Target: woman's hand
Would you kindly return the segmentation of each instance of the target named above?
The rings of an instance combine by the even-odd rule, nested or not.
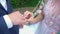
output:
[[[34,16],[32,12],[27,11],[25,12],[24,13],[24,17],[27,19],[33,18]]]
[[[32,12],[28,11],[24,12],[24,17],[28,25],[28,22],[32,22],[34,18],[34,16]]]

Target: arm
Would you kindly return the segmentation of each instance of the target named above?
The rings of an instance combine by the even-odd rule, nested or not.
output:
[[[0,22],[2,26],[1,27],[4,25],[7,26],[9,24],[9,22],[14,25],[19,25],[25,23],[25,21],[21,14],[19,13],[19,11],[13,12],[14,13],[8,14],[8,16],[5,15],[0,17]],[[6,22],[8,22],[8,24]],[[6,21],[6,20],[8,20]],[[18,17],[17,17],[18,16]],[[6,17],[7,17],[7,18]],[[8,18],[8,19],[7,18]],[[11,20],[11,21],[10,21]],[[11,26],[11,25],[10,26]]]
[[[30,18],[26,20],[31,23],[36,23],[43,20],[44,16],[43,12],[41,11],[38,15],[38,16],[34,18],[34,16],[32,12],[27,11],[27,12],[24,13],[26,19],[26,17],[29,17],[28,15],[30,14],[30,17]]]
[[[42,14],[41,12],[38,16],[30,20],[31,22],[36,23],[43,20],[44,16],[43,12]]]

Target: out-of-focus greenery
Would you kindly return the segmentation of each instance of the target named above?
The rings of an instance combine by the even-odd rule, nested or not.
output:
[[[35,7],[37,4],[39,0],[11,0],[11,3],[14,9],[15,8],[26,7]]]

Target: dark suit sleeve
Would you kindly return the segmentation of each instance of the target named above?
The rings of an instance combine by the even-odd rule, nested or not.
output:
[[[10,29],[8,29],[8,28],[2,15],[0,18],[0,34],[19,34],[19,29],[18,24],[16,27],[15,25]]]
[[[10,34],[10,33],[6,24],[2,15],[0,18],[0,34]]]

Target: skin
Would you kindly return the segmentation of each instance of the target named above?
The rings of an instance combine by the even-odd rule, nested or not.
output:
[[[18,26],[25,24],[26,22],[24,18],[20,12],[19,11],[15,11],[17,12],[14,12],[10,14],[8,14],[8,15],[11,20],[13,25],[20,25]]]
[[[33,18],[30,18],[26,20],[30,22],[36,23],[43,20],[44,18],[43,10],[41,10],[41,13],[39,13],[39,15],[37,17],[34,18],[34,17],[32,17],[33,15],[32,12],[26,11],[24,14],[25,15],[25,17],[28,17],[28,16],[26,16],[26,13],[27,15],[31,14],[32,16],[31,17]],[[47,0],[44,0],[45,1],[45,5],[47,3]],[[39,6],[42,7],[41,9],[43,8],[42,6]],[[27,14],[28,13],[28,14]]]

